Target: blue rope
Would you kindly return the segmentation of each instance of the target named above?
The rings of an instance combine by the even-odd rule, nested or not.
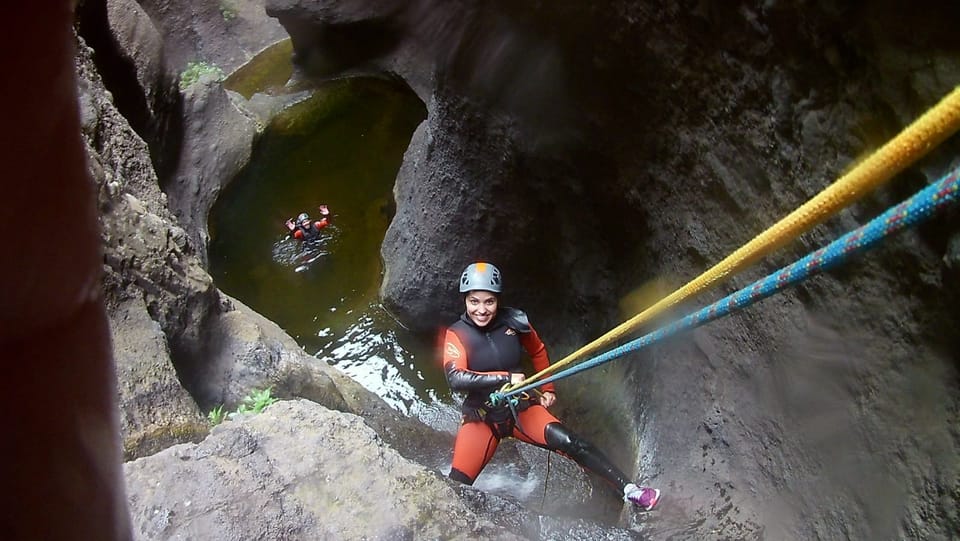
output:
[[[546,378],[504,393],[495,392],[490,395],[491,401],[497,401],[573,375],[605,363],[675,335],[683,331],[695,328],[739,310],[770,296],[819,272],[830,269],[849,257],[865,252],[887,236],[925,220],[942,208],[956,200],[960,191],[960,166],[933,184],[859,228],[850,232],[826,246],[748,286],[718,301],[650,333]]]

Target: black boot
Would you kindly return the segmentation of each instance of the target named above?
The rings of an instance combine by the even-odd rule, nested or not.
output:
[[[545,428],[545,440],[549,449],[559,452],[569,457],[585,468],[602,477],[612,485],[621,494],[625,486],[632,481],[620,470],[612,464],[608,458],[594,446],[571,431],[561,423],[549,423]]]
[[[474,480],[467,476],[466,474],[455,468],[451,468],[451,470],[448,476],[449,478],[459,482],[466,485],[473,485]]]

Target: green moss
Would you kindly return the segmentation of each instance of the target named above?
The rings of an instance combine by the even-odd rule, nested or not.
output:
[[[210,426],[198,420],[180,423],[172,423],[152,428],[124,438],[123,443],[124,460],[128,461],[145,456],[148,456],[176,444],[191,442],[199,442],[209,434]]]
[[[234,1],[230,0],[220,0],[219,7],[222,16],[224,20],[228,22],[236,18],[238,14],[238,9]]]
[[[180,89],[184,90],[196,82],[204,75],[214,75],[217,81],[222,81],[224,76],[222,69],[216,65],[201,61],[196,62],[190,62],[185,70],[181,73],[180,82]]]

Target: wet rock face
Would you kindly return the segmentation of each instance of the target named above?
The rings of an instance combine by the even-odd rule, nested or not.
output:
[[[237,106],[230,95],[213,76],[201,76],[199,80],[182,91],[183,101],[182,141],[177,167],[163,185],[164,191],[168,195],[170,208],[178,218],[185,230],[190,232],[192,244],[205,262],[209,238],[207,216],[221,190],[249,161],[258,127],[252,116]]]
[[[197,83],[181,88],[181,76],[190,63],[199,63],[226,76],[266,47],[286,37],[284,30],[264,12],[262,2],[246,0],[225,0],[218,2],[196,3],[171,0],[136,2],[132,0],[110,0],[106,2],[86,2],[78,10],[78,31],[97,52],[95,59],[98,70],[111,90],[119,110],[148,145],[163,190],[169,198],[170,208],[178,218],[196,252],[204,259],[208,240],[206,217],[222,186],[247,163],[258,123],[218,84],[220,76],[206,75]]]
[[[152,160],[156,165],[161,178],[175,165],[180,135],[178,119],[179,96],[176,77],[165,58],[163,36],[140,5],[135,0],[112,0],[105,2],[85,2],[77,11],[77,29],[89,45],[97,50],[94,60],[106,85],[114,90],[114,99],[118,108],[141,138],[145,140],[150,148]]]
[[[397,212],[382,248],[385,270],[381,298],[404,323],[424,330],[452,319],[461,310],[454,287],[457,274],[470,261],[489,258],[505,269],[508,303],[526,308],[556,355],[594,337],[623,317],[615,310],[622,295],[654,278],[681,286],[812,196],[951,90],[958,80],[960,41],[944,21],[956,19],[958,7],[931,3],[906,15],[891,3],[837,3],[741,2],[731,5],[613,2],[600,5],[568,2],[459,3],[456,23],[439,3],[415,3],[436,8],[421,26],[391,11],[403,35],[391,50],[362,60],[403,75],[434,73],[426,91],[411,83],[428,106],[428,116],[413,137],[395,186]],[[666,346],[634,356],[624,378],[632,405],[638,475],[670,489],[687,506],[665,511],[637,529],[660,534],[681,531],[697,536],[810,538],[848,535],[857,538],[950,536],[957,526],[957,415],[957,292],[947,285],[955,274],[957,211],[886,243],[878,252]],[[724,288],[730,292],[856,227],[945,172],[960,150],[956,136],[916,166]],[[381,4],[358,1],[285,6],[281,22],[299,20],[298,34],[321,33],[338,19],[310,16],[324,9],[356,14]],[[571,421],[590,432],[609,410],[601,397]],[[294,39],[294,47],[304,55],[324,56],[323,43]],[[442,47],[404,47],[404,43],[433,43]]]
[[[177,273],[174,268],[190,257],[184,230],[169,225],[172,216],[165,205],[166,199],[160,191],[145,142],[137,136],[116,109],[94,67],[91,50],[80,42],[78,49],[79,98],[82,128],[92,177],[97,184],[105,254],[104,277],[115,362],[117,366],[121,429],[125,458],[130,459],[153,453],[172,444],[201,439],[207,433],[207,425],[196,403],[183,387],[170,360],[169,344],[163,328],[174,333],[170,313],[180,309],[166,310],[160,306],[179,307],[177,296],[188,297],[187,288],[164,288]],[[148,257],[168,249],[168,258]],[[204,282],[198,279],[194,284],[202,296]]]

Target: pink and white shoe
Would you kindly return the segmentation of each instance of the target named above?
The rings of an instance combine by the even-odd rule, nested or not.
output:
[[[632,503],[637,506],[646,511],[652,510],[657,504],[660,498],[660,491],[657,489],[639,486],[630,482],[624,488],[624,501]]]

